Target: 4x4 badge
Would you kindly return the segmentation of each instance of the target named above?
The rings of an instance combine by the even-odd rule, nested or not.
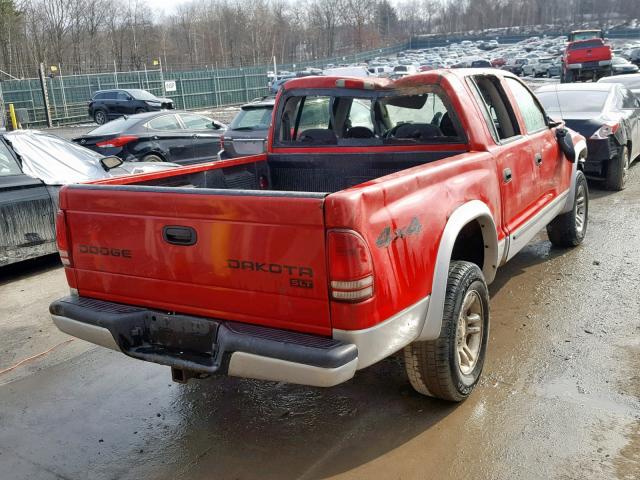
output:
[[[390,226],[385,227],[376,240],[376,246],[380,248],[388,247],[392,242],[398,239],[418,234],[423,229],[417,217],[413,217],[409,225],[403,228],[399,228],[393,231]]]

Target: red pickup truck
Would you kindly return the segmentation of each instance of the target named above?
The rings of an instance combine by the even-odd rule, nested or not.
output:
[[[603,77],[612,75],[612,58],[613,56],[611,48],[602,38],[593,38],[589,39],[572,41],[568,43],[562,58],[561,83],[570,83],[576,81],[593,80],[594,82]]]
[[[489,298],[487,286],[495,277],[497,268],[513,257],[545,225],[552,243],[565,247],[581,243],[587,229],[588,189],[579,164],[586,154],[585,138],[550,121],[532,92],[514,75],[494,69],[433,70],[392,81],[387,79],[312,77],[289,80],[277,96],[266,154],[63,188],[57,218],[57,242],[72,295],[50,305],[54,323],[64,332],[139,359],[171,366],[174,381],[219,374],[330,387],[352,378],[357,371],[403,349],[409,381],[421,393],[454,401],[466,399],[479,379],[486,352],[489,327]]]

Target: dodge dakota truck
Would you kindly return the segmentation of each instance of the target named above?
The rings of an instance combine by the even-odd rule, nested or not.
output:
[[[513,74],[492,69],[436,70],[392,80],[316,76],[289,80],[277,95],[266,153],[155,173],[67,186],[61,191],[56,240],[72,294],[50,304],[53,321],[63,332],[139,359],[170,366],[175,382],[217,374],[326,387],[346,382],[358,371],[402,350],[410,384],[420,393],[453,401],[465,400],[479,380],[486,353],[489,328],[489,285],[499,269],[545,227],[554,246],[571,247],[582,243],[588,225],[588,189],[580,166],[587,153],[584,138],[549,119],[531,91]]]

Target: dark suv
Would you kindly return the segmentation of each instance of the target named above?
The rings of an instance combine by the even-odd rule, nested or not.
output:
[[[88,110],[89,117],[92,117],[97,124],[101,125],[111,120],[122,116],[165,109],[173,109],[173,101],[167,98],[159,98],[147,91],[139,89],[115,89],[111,90],[102,90],[95,93],[89,103]]]

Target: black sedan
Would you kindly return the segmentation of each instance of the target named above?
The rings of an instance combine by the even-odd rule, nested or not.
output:
[[[621,84],[611,83],[590,83],[574,84],[550,85],[538,89],[536,94],[551,117],[564,120],[567,126],[583,135],[587,140],[588,156],[584,165],[585,174],[590,178],[604,179],[608,189],[620,191],[624,188],[630,163],[640,155],[640,100],[628,89]]]
[[[93,96],[89,102],[88,109],[88,114],[97,124],[101,125],[113,119],[128,115],[165,109],[173,109],[173,100],[166,98],[160,98],[145,90],[137,89],[113,89],[97,91]]]
[[[263,98],[257,99],[241,107],[241,110],[231,123],[227,131],[224,132],[222,148],[218,154],[218,158],[223,159],[241,156],[260,154],[265,151],[265,145],[271,122],[272,113],[275,102],[275,97],[269,96]]]
[[[74,138],[73,141],[104,155],[117,156],[126,161],[136,161],[153,162],[166,161],[181,164],[191,164],[215,160],[220,147],[220,137],[226,130],[226,126],[205,115],[180,111],[163,111],[126,116],[99,127],[78,138]]]

